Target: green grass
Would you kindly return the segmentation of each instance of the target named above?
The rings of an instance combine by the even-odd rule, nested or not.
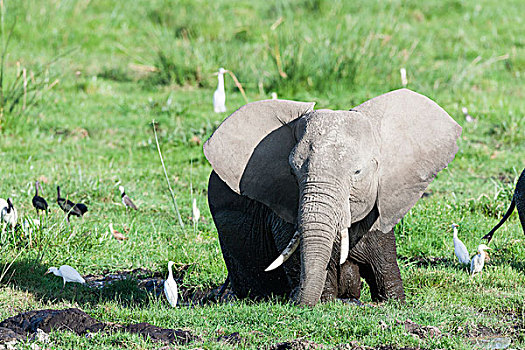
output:
[[[331,346],[356,340],[361,344],[466,349],[475,347],[465,331],[483,326],[512,339],[512,348],[525,347],[525,240],[515,213],[493,238],[491,258],[482,275],[472,279],[454,261],[450,223],[460,223],[460,236],[471,251],[504,213],[511,198],[514,182],[525,165],[524,78],[523,1],[360,1],[356,2],[309,0],[285,2],[214,1],[136,1],[132,7],[125,1],[58,1],[18,2],[5,2],[5,29],[17,19],[6,62],[7,79],[16,75],[17,64],[35,71],[62,53],[69,53],[49,69],[49,76],[61,77],[58,85],[46,92],[29,112],[15,117],[0,132],[0,198],[12,197],[21,216],[36,217],[31,205],[33,180],[40,179],[51,210],[44,228],[22,238],[3,233],[0,239],[0,267],[15,261],[0,283],[0,320],[26,310],[77,306],[100,320],[125,323],[148,322],[158,326],[189,329],[204,340],[181,348],[222,348],[230,346],[215,341],[218,336],[238,331],[244,340],[238,347],[253,348],[301,337]],[[170,309],[162,298],[144,292],[131,280],[101,291],[61,286],[61,279],[43,274],[49,266],[72,264],[83,274],[143,268],[166,273],[168,259],[182,266],[190,264],[183,286],[204,289],[221,284],[227,275],[206,198],[207,178],[211,169],[202,152],[202,144],[225,116],[212,113],[211,98],[217,79],[211,74],[221,66],[233,70],[243,85],[250,101],[268,98],[272,90],[282,98],[317,102],[317,108],[350,108],[378,94],[401,87],[399,68],[407,68],[408,87],[435,100],[464,128],[456,159],[430,185],[431,196],[420,200],[396,229],[399,261],[407,297],[406,305],[391,303],[372,305],[366,288],[363,293],[364,308],[334,303],[299,309],[280,300],[258,303],[243,301],[227,304]],[[51,339],[56,348],[157,348],[156,344],[128,334],[96,335],[92,340],[64,332],[53,332]],[[159,138],[185,227],[179,227],[166,186],[150,123],[154,119],[160,123]],[[90,206],[84,220],[73,219],[69,227],[54,200],[58,184],[70,198]],[[409,319],[420,324],[438,326],[444,335],[419,340],[406,333],[397,322]],[[120,204],[119,184],[123,184],[141,211],[127,214]],[[231,112],[245,102],[227,76],[227,108]],[[120,230],[127,226],[129,240],[121,244],[105,234],[110,221]],[[192,197],[196,197],[203,220],[194,232],[190,218]],[[466,123],[460,108],[466,107],[477,122]]]

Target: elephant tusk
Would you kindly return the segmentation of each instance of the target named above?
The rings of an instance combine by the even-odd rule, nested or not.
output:
[[[296,231],[293,236],[291,240],[287,246],[279,256],[279,257],[270,264],[265,270],[267,272],[275,269],[283,264],[295,251],[299,245],[300,241],[299,238],[300,236],[299,231]]]
[[[349,246],[348,229],[344,228],[343,228],[341,232],[341,240],[340,259],[340,264],[342,264],[347,260],[349,252]]]

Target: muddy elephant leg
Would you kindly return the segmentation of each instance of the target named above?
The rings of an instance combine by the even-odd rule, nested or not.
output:
[[[328,301],[336,298],[341,299],[359,299],[360,297],[362,284],[361,279],[359,265],[356,261],[348,260],[341,264],[339,263],[340,257],[340,236],[338,236],[335,241],[331,257],[327,269],[327,275],[323,291],[321,297],[321,301]]]
[[[263,205],[248,198],[234,193],[213,171],[209,179],[208,194],[209,206],[218,232],[221,248],[228,272],[232,289],[237,296],[241,298],[247,297],[258,298],[272,295],[283,295],[290,291],[288,279],[282,267],[270,272],[264,272],[265,268],[279,255],[273,236],[273,230],[280,229],[291,231],[290,238],[293,233],[293,226],[277,225],[270,210]]]
[[[396,299],[400,301],[404,301],[405,297],[400,273],[397,261],[395,238],[393,230],[386,234],[375,230],[367,233],[363,237],[350,252],[350,259],[358,262],[360,275],[364,278],[370,288],[372,301],[384,301],[388,299]]]
[[[362,285],[361,278],[361,274],[359,266],[355,261],[348,260],[341,266],[341,270],[339,280],[339,284],[340,288],[339,293],[339,298],[346,299],[360,299]]]

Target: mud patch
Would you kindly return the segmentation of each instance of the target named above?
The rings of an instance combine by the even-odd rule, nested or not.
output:
[[[135,334],[139,334],[145,338],[157,342],[167,343],[186,344],[198,338],[192,335],[189,331],[160,328],[147,323],[143,323],[127,325],[123,325],[115,323],[105,323],[92,318],[84,312],[76,308],[70,308],[62,310],[54,310],[48,309],[31,311],[19,314],[0,322],[0,333],[17,340],[24,340],[36,334],[39,329],[46,333],[56,330],[67,330],[75,333],[78,335],[84,335],[88,333],[121,331]],[[4,340],[0,338],[0,344]],[[10,341],[6,337],[5,341]]]
[[[19,334],[8,328],[4,327],[0,327],[0,344],[1,344],[20,341],[25,340],[25,339],[26,338]]]
[[[140,268],[129,271],[119,271],[111,273],[107,270],[103,271],[102,274],[91,274],[83,276],[88,286],[99,289],[104,288],[116,282],[130,279],[137,280],[139,286],[149,291],[157,289],[161,290],[164,282],[163,275],[159,272],[154,272],[147,269]]]
[[[509,347],[512,342],[512,337],[517,333],[520,328],[520,324],[515,326],[506,328],[503,332],[500,330],[484,326],[470,327],[460,327],[454,331],[455,334],[466,337],[472,344],[481,349],[505,349]]]
[[[321,349],[325,349],[326,347],[320,344],[315,343],[311,341],[302,339],[296,339],[288,342],[283,342],[274,344],[269,347],[268,346],[268,350],[286,350],[290,349],[295,350],[306,350]]]
[[[409,319],[403,321],[399,321],[398,319],[395,323],[404,325],[405,331],[410,334],[422,339],[430,337],[437,337],[441,336],[441,331],[438,327],[432,326],[423,326],[416,323]]]
[[[232,345],[240,344],[243,340],[239,333],[238,332],[234,332],[234,333],[228,335],[224,335],[217,338],[217,341],[220,342],[227,344]]]
[[[137,287],[148,293],[152,293],[158,297],[163,297],[164,274],[160,272],[156,272],[142,268],[126,271],[119,271],[111,273],[107,270],[102,272],[102,274],[92,274],[83,276],[88,286],[98,289],[104,289],[123,281],[136,281]],[[201,305],[209,303],[231,302],[236,299],[232,291],[227,288],[220,294],[222,286],[216,286],[208,288],[202,288],[188,287],[183,285],[183,280],[186,273],[190,267],[194,266],[194,264],[185,265],[174,271],[174,277],[178,285],[180,298],[178,304],[182,306]]]
[[[325,346],[308,340],[302,339],[297,339],[287,342],[283,342],[274,344],[266,348],[268,350],[305,350],[324,349],[347,350],[426,350],[422,348],[406,347],[401,347],[390,345],[383,345],[376,347],[372,347],[361,345],[359,345],[357,341],[353,341],[349,343],[339,345],[335,347],[329,346]]]

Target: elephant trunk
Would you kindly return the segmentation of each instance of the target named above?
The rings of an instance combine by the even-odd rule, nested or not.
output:
[[[301,191],[301,199],[299,213],[298,229],[302,237],[301,242],[301,276],[299,288],[294,300],[299,304],[313,306],[320,300],[325,284],[328,265],[332,254],[333,246],[337,234],[343,227],[344,217],[350,213],[348,207],[348,198],[341,193],[340,187],[331,182],[310,180],[302,182]]]

